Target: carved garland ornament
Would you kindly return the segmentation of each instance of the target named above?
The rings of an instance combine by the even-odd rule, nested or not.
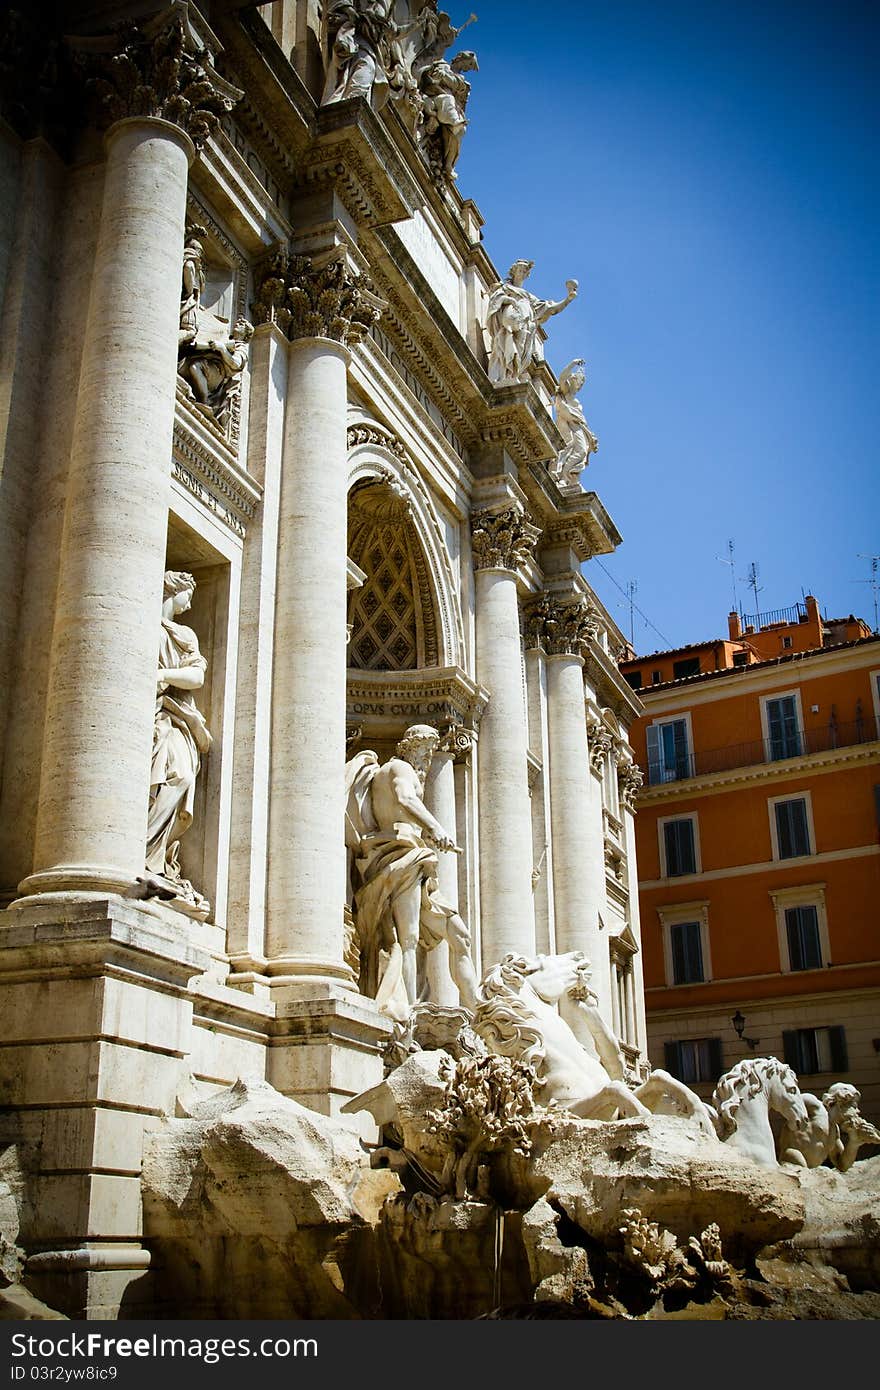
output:
[[[540,529],[530,524],[520,512],[512,507],[500,512],[480,511],[471,517],[473,560],[475,570],[494,568],[516,572],[519,567],[532,558],[535,545],[541,533]]]
[[[336,253],[322,265],[316,266],[311,258],[292,254],[284,246],[275,246],[256,274],[256,291],[253,307],[256,323],[275,323],[290,340],[305,338],[323,338],[338,341],[347,346],[361,341],[381,315],[384,303],[375,293],[369,277],[353,274],[342,253]]]
[[[109,125],[126,118],[147,117],[165,120],[181,128],[199,150],[217,130],[221,116],[231,111],[244,93],[217,74],[207,49],[199,48],[185,18],[185,7],[176,4],[141,26],[128,22],[120,26],[115,40],[116,52],[94,51],[108,40],[77,40],[77,46],[88,59],[91,72],[86,82],[99,100],[101,120]]]

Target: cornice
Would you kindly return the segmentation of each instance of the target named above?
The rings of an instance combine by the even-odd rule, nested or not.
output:
[[[377,737],[385,728],[390,732],[398,731],[401,721],[463,725],[476,734],[490,694],[459,667],[437,667],[409,671],[377,672],[349,669],[347,676],[347,709],[349,716],[363,725],[366,735]]]
[[[595,687],[600,703],[612,710],[616,717],[628,727],[644,710],[637,696],[620,674],[616,664],[597,642],[593,640],[586,649],[584,670],[585,678]]]
[[[827,750],[790,759],[767,763],[759,763],[718,773],[705,774],[679,782],[645,787],[638,798],[638,808],[642,809],[652,805],[686,799],[707,793],[720,792],[759,782],[787,780],[801,776],[807,772],[831,772],[846,764],[869,763],[880,758],[880,740]]]

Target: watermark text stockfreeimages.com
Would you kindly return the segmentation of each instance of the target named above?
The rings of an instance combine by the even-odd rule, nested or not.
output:
[[[65,1383],[75,1380],[115,1380],[117,1367],[89,1365],[79,1367],[51,1366],[43,1362],[70,1359],[93,1362],[97,1360],[138,1358],[143,1359],[166,1358],[198,1361],[209,1365],[234,1358],[261,1358],[318,1357],[318,1339],[274,1337],[262,1338],[168,1337],[153,1333],[147,1336],[131,1337],[108,1336],[103,1333],[65,1333],[59,1335],[15,1333],[11,1336],[12,1380],[55,1380]]]

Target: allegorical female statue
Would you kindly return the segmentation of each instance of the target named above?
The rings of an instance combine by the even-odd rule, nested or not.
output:
[[[178,616],[190,608],[196,582],[190,573],[170,571],[165,573],[151,775],[146,857],[147,873],[173,886],[179,907],[194,916],[207,917],[210,905],[181,874],[178,855],[180,839],[192,823],[195,787],[202,756],[211,747],[212,737],[192,693],[203,686],[207,664],[193,630],[177,621]]]
[[[538,329],[551,317],[562,311],[577,296],[578,284],[576,280],[566,280],[567,298],[557,302],[541,300],[523,287],[533,267],[533,261],[519,259],[512,265],[505,281],[497,283],[490,293],[487,307],[488,359],[488,376],[495,384],[510,384],[525,380],[534,355]]]
[[[577,392],[583,388],[586,378],[583,359],[575,359],[564,368],[560,375],[555,401],[557,426],[565,442],[553,466],[553,476],[560,482],[569,486],[578,486],[581,472],[588,464],[590,454],[598,451],[598,440],[589,428]]]

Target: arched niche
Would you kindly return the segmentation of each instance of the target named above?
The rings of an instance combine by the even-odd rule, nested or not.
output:
[[[367,575],[363,586],[352,591],[349,600],[349,669],[369,671],[400,671],[464,666],[463,626],[456,579],[450,559],[443,528],[429,493],[397,438],[377,421],[349,425],[349,558]]]

